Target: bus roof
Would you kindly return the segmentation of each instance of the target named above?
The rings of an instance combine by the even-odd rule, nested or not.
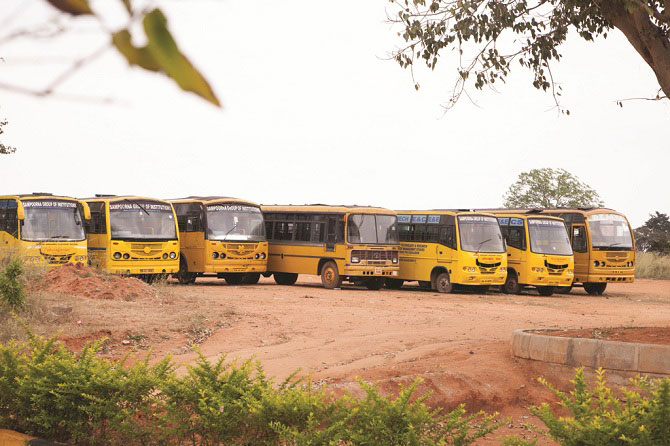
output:
[[[501,216],[519,218],[523,219],[536,218],[556,220],[564,222],[564,219],[557,216],[551,214],[535,213],[528,213],[506,212],[492,212],[490,213],[498,217]]]
[[[19,200],[30,199],[51,199],[64,200],[79,201],[79,199],[77,198],[65,196],[57,196],[50,193],[38,192],[27,194],[1,195],[0,194],[0,199],[15,199]]]
[[[87,201],[94,201],[103,202],[107,201],[109,202],[131,200],[145,200],[169,203],[168,201],[161,199],[154,198],[148,197],[137,196],[127,195],[122,196],[112,195],[98,195],[94,197],[85,198],[81,198],[78,200]]]
[[[479,215],[494,216],[491,212],[475,211],[468,209],[434,209],[432,210],[396,210],[396,214],[410,214],[414,215],[418,214],[425,215],[455,215],[453,216],[462,215]]]
[[[199,202],[205,204],[210,204],[223,202],[230,203],[237,203],[255,206],[261,206],[251,201],[241,199],[233,197],[219,196],[190,196],[188,197],[166,200],[174,204],[176,203],[180,203]]]
[[[395,211],[383,208],[367,206],[349,205],[336,205],[334,206],[322,204],[310,204],[306,205],[262,205],[261,208],[263,212],[285,212],[308,213],[354,213],[373,214],[396,215]]]
[[[587,207],[557,207],[553,208],[532,208],[522,209],[516,208],[482,209],[482,211],[495,213],[520,214],[536,214],[551,215],[565,213],[576,213],[586,215],[608,213],[620,215],[625,217],[625,215],[615,210],[609,208]]]

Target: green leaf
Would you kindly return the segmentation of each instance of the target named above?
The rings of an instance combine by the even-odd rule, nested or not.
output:
[[[66,13],[77,16],[78,15],[92,15],[93,12],[89,5],[88,0],[47,0],[51,5],[60,10]]]
[[[138,48],[134,46],[131,41],[131,36],[128,30],[125,29],[112,34],[112,41],[115,46],[131,65],[137,65],[147,70],[157,72],[161,71],[161,67],[146,47]]]
[[[167,28],[167,19],[159,9],[155,9],[144,17],[143,24],[148,40],[147,48],[153,58],[167,75],[176,81],[183,90],[193,92],[217,106],[221,105],[218,99],[207,81],[180,51],[173,37]]]

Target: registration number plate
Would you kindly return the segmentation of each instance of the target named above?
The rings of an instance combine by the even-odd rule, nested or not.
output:
[[[140,269],[140,273],[152,273],[155,271],[152,269]]]
[[[381,275],[382,273],[382,268],[380,267],[375,267],[374,273],[378,275]]]

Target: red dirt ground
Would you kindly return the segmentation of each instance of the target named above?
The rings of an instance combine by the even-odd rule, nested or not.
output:
[[[670,327],[601,327],[597,328],[593,328],[577,330],[565,330],[541,332],[542,334],[550,336],[565,337],[585,338],[636,343],[670,345]]]
[[[154,357],[173,354],[173,360],[180,365],[191,363],[196,357],[189,344],[199,343],[201,352],[213,361],[224,354],[232,360],[253,357],[261,361],[267,373],[281,380],[297,369],[333,390],[359,392],[355,378],[378,382],[382,390],[390,392],[418,378],[423,380],[419,391],[430,391],[429,404],[451,410],[463,401],[470,410],[498,411],[512,419],[509,425],[497,434],[514,433],[530,438],[534,436],[523,423],[541,424],[527,411],[530,405],[553,400],[552,394],[536,381],[541,375],[561,389],[566,389],[575,371],[568,367],[513,358],[509,352],[511,333],[517,328],[590,330],[594,327],[651,326],[667,327],[670,320],[670,281],[639,280],[632,284],[611,284],[603,296],[589,296],[581,289],[575,289],[572,294],[542,297],[532,290],[521,295],[460,293],[445,295],[410,287],[399,290],[372,291],[350,287],[339,290],[324,290],[316,277],[301,277],[296,286],[278,286],[270,279],[262,279],[258,285],[230,286],[216,279],[199,279],[193,286],[161,285],[131,301],[90,299],[65,294],[47,295],[44,304],[71,310],[68,317],[57,318],[39,331],[48,334],[60,328],[62,340],[74,348],[102,335],[111,339],[105,344],[104,355],[116,359],[128,351],[152,348]],[[625,384],[629,375],[608,372],[608,378],[613,386]],[[497,438],[481,441],[482,445],[499,444]],[[550,440],[540,439],[538,445],[554,445]]]

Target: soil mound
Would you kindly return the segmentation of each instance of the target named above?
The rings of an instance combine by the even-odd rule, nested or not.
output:
[[[670,345],[670,327],[606,327],[602,328],[576,329],[548,331],[538,331],[535,333],[551,336],[583,338],[636,343]]]
[[[68,264],[47,272],[37,288],[47,292],[72,295],[94,299],[133,300],[139,297],[155,295],[155,291],[152,287],[138,279],[127,277],[105,274],[82,264]]]

